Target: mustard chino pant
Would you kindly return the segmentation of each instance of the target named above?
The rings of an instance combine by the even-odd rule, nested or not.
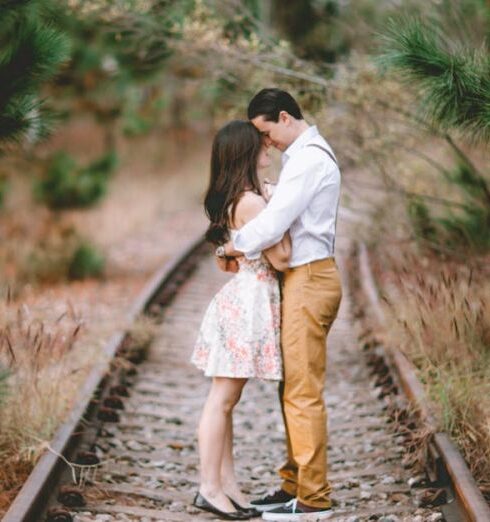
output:
[[[331,506],[330,496],[331,487],[327,479],[327,418],[323,395],[326,372],[326,337],[337,314],[341,299],[341,286],[339,274],[333,257],[286,270],[284,275],[283,286],[281,339],[284,365],[284,380],[281,384],[279,390],[285,425],[288,457],[286,464],[278,471],[283,481],[281,486],[283,490],[297,497],[299,501],[309,506],[326,508]]]

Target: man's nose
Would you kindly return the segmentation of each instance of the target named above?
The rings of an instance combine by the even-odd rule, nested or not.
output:
[[[272,141],[270,137],[269,136],[265,136],[263,139],[263,141],[264,145],[268,148],[272,145]]]

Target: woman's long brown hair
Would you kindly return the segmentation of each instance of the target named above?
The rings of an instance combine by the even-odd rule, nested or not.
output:
[[[217,245],[226,242],[229,238],[230,223],[233,223],[236,207],[243,193],[249,189],[261,195],[260,184],[257,173],[257,164],[262,140],[259,132],[249,121],[235,120],[230,122],[220,129],[214,139],[212,148],[209,185],[205,197],[204,203],[205,211],[210,221],[206,236],[207,240]]]

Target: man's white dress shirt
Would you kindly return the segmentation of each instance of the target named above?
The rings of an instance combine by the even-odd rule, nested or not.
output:
[[[240,228],[233,239],[235,249],[242,252],[250,259],[258,258],[261,252],[279,242],[286,231],[290,231],[292,243],[292,251],[289,266],[295,267],[317,260],[334,256],[335,234],[337,212],[340,193],[340,171],[335,161],[323,150],[311,145],[315,144],[332,152],[330,146],[319,133],[316,126],[311,126],[306,130],[287,148],[282,157],[283,166],[278,183],[266,208],[256,217]]]

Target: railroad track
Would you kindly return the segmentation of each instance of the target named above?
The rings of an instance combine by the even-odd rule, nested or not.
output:
[[[117,334],[106,349],[108,357],[118,354],[117,363],[95,369],[81,395],[81,399],[66,424],[62,427],[4,518],[4,522],[166,521],[213,520],[213,516],[199,511],[190,505],[198,484],[198,464],[196,429],[199,414],[207,392],[208,382],[188,361],[203,313],[212,296],[229,276],[218,271],[208,250],[199,240],[158,274],[141,296],[131,312],[135,318],[142,310],[160,317],[160,327],[148,354],[131,346],[131,339],[124,333]],[[383,365],[377,364],[360,347],[348,283],[344,279],[344,297],[339,317],[329,337],[329,362],[326,395],[329,417],[329,466],[335,504],[330,520],[351,522],[367,520],[425,522],[465,520],[465,516],[451,499],[451,490],[428,488],[427,479],[409,467],[407,436],[407,423],[400,422],[401,398],[394,395]],[[237,470],[245,491],[255,497],[278,485],[275,470],[283,460],[284,436],[275,384],[251,380],[247,385],[235,416]],[[340,265],[348,256],[350,244],[339,240]]]

